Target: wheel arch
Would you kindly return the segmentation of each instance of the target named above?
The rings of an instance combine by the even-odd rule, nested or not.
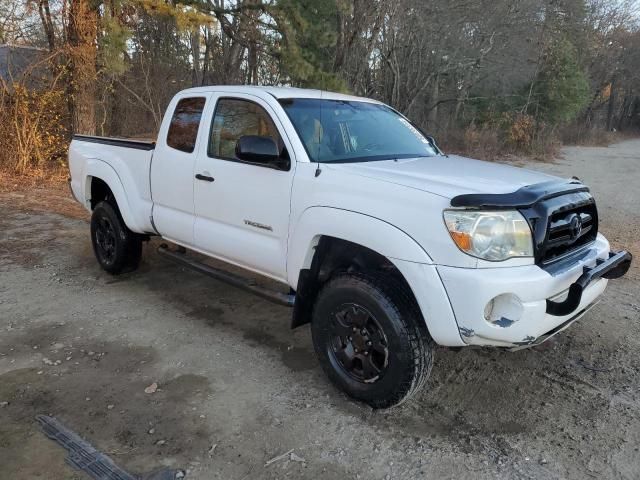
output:
[[[387,258],[429,264],[433,263],[432,259],[424,249],[408,234],[390,223],[372,216],[348,210],[331,207],[310,207],[303,212],[290,235],[287,259],[287,268],[289,284],[293,287],[297,286],[299,273],[302,269],[310,268],[318,243],[322,237],[331,237],[351,242],[362,246],[374,251]]]
[[[401,283],[420,311],[416,297],[411,286],[395,263],[396,259],[428,264],[432,263],[431,258],[408,234],[388,223],[376,218],[350,211],[323,207],[315,207],[309,209],[303,214],[291,239],[288,267],[290,285],[295,286],[296,300],[292,321],[292,328],[309,323],[315,298],[322,286],[335,272],[348,271],[383,270],[392,275]]]

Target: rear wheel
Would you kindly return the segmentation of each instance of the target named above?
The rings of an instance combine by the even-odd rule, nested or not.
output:
[[[433,343],[427,331],[417,307],[395,279],[358,274],[342,274],[329,281],[318,295],[314,309],[312,324],[313,343],[323,369],[333,383],[352,397],[366,403],[375,408],[386,408],[400,404],[411,396],[423,386],[430,373],[433,361]]]
[[[92,243],[95,255],[99,263],[104,270],[112,274],[117,274],[137,269],[140,261],[142,250],[142,237],[128,229],[116,207],[107,201],[102,201],[94,208],[91,219],[91,231]]]

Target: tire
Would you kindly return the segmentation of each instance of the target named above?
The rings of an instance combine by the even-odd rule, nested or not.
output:
[[[434,343],[429,334],[417,306],[400,284],[391,277],[361,274],[340,274],[327,282],[320,292],[315,303],[311,326],[313,343],[322,368],[333,383],[351,397],[375,408],[387,408],[401,404],[421,388],[429,376],[433,363]]]
[[[114,275],[137,269],[140,262],[142,251],[142,237],[128,229],[116,207],[107,201],[102,201],[94,208],[91,219],[91,236],[94,253],[101,267],[106,271]]]

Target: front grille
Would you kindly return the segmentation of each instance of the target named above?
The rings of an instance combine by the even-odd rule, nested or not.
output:
[[[550,219],[544,254],[541,259],[545,263],[553,261],[570,253],[595,240],[597,233],[597,214],[595,204],[591,204],[567,212],[557,213],[553,214]]]
[[[534,235],[536,263],[546,265],[565,257],[591,243],[595,240],[598,232],[598,216],[596,204],[592,196],[587,191],[560,196],[545,200],[522,212],[529,221]]]

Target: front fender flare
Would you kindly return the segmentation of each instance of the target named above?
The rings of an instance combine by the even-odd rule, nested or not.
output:
[[[297,289],[301,271],[309,271],[320,238],[327,236],[349,241],[370,249],[383,256],[396,266],[407,282],[412,291],[425,320],[428,330],[437,344],[449,346],[461,346],[465,345],[460,336],[454,314],[448,297],[432,259],[424,249],[407,233],[388,223],[377,218],[351,211],[328,207],[311,207],[302,214],[290,236],[287,268],[289,285]],[[297,322],[294,314],[294,327],[307,322]]]
[[[406,233],[393,225],[375,217],[348,210],[320,206],[307,208],[300,217],[290,235],[287,262],[287,271],[289,284],[295,287],[298,281],[298,276],[301,269],[310,267],[315,247],[322,236],[330,236],[351,242],[368,248],[390,259],[397,259],[416,263],[433,264],[432,260],[424,249],[411,237]]]

